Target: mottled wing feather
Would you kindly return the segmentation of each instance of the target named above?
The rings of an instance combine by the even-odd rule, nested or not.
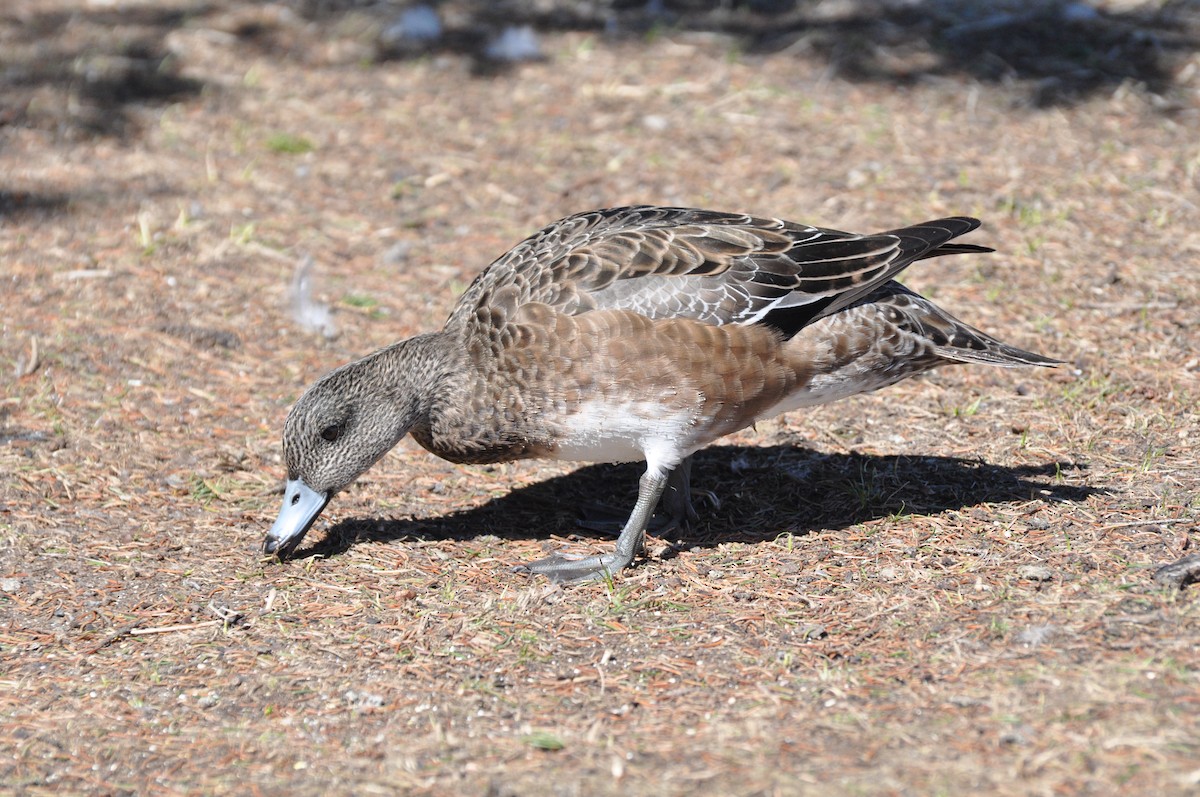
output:
[[[569,316],[600,309],[626,309],[651,318],[685,318],[715,325],[765,323],[775,325],[771,316],[786,315],[788,328],[796,328],[852,304],[916,259],[934,254],[948,240],[979,225],[974,219],[950,218],[869,237],[777,220],[688,209],[639,206],[595,211],[562,219],[522,242],[491,265],[470,287],[452,314],[447,326],[472,321],[494,324],[524,305],[539,303]]]
[[[954,317],[925,298],[897,283],[891,282],[875,290],[864,299],[863,303],[872,307],[880,314],[880,321],[891,328],[891,333],[879,335],[878,340],[885,341],[908,338],[913,348],[925,348],[925,357],[938,360],[1012,367],[1029,365],[1052,366],[1062,362],[1002,342]]]
[[[895,250],[882,273],[870,280],[848,288],[826,305],[816,317],[828,316],[853,304],[893,278],[916,260],[943,254],[954,254],[986,248],[960,244],[946,244],[952,239],[978,228],[980,223],[977,219],[966,217],[949,217],[893,230],[875,237],[889,239],[895,242]]]

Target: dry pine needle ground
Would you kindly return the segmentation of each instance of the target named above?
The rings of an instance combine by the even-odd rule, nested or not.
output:
[[[1198,529],[1200,170],[1197,27],[1184,4],[1069,6],[1071,47],[1047,56],[1035,35],[1048,21],[996,2],[989,9],[1028,29],[1029,48],[996,55],[998,16],[948,19],[956,4],[920,4],[922,16],[861,2],[859,22],[807,3],[776,17],[738,5],[678,10],[663,22],[636,8],[597,19],[579,3],[535,13],[542,59],[505,67],[477,57],[493,22],[471,4],[445,3],[446,45],[415,53],[380,49],[381,12],[314,3],[85,3],[19,0],[0,13],[0,162],[0,790],[6,793],[817,794],[1023,794],[1188,793],[1200,788],[1198,592],[1155,583],[1154,568],[1195,551]],[[699,456],[694,484],[714,495],[695,534],[610,583],[563,590],[509,570],[564,543],[609,545],[574,528],[574,505],[598,497],[629,501],[637,469],[543,464],[456,468],[405,442],[330,509],[300,559],[279,565],[256,555],[282,483],[277,437],[288,405],[324,369],[441,322],[456,294],[494,256],[547,221],[584,208],[644,201],[749,211],[865,231],[955,212],[982,216],[986,228],[971,238],[1000,252],[917,264],[906,281],[965,319],[1014,343],[1070,361],[1055,373],[959,369],[762,425]],[[304,255],[314,260],[315,300],[332,306],[337,337],[297,329],[289,313],[288,281]]]

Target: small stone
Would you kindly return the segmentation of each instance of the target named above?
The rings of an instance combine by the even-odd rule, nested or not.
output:
[[[359,692],[352,690],[348,690],[344,696],[346,702],[353,709],[359,711],[368,711],[378,709],[382,707],[384,703],[383,697],[377,694],[366,692]]]
[[[496,61],[518,62],[541,59],[541,51],[537,36],[532,26],[507,26],[500,35],[488,44],[485,54],[487,58]]]
[[[442,36],[443,30],[442,22],[435,8],[428,4],[419,4],[404,11],[395,22],[384,29],[380,36],[381,40],[385,45],[394,46],[406,43],[427,45],[435,42]]]
[[[1055,573],[1050,567],[1043,565],[1024,565],[1017,568],[1017,575],[1025,580],[1044,582],[1053,580]]]
[[[383,263],[387,265],[398,265],[404,263],[410,256],[413,246],[412,241],[398,241],[391,246],[383,253],[382,258]]]
[[[1018,643],[1033,646],[1037,646],[1047,642],[1059,633],[1060,627],[1050,624],[1038,624],[1029,626],[1023,629],[1016,635],[1015,640]]]
[[[645,127],[651,131],[660,132],[665,131],[669,125],[668,119],[664,116],[656,114],[649,114],[644,116],[642,122]]]
[[[1000,734],[999,740],[1002,745],[1011,746],[1025,745],[1030,741],[1033,735],[1033,729],[1027,725],[1021,725],[1005,731]]]
[[[798,633],[803,640],[814,640],[824,638],[829,634],[824,626],[819,624],[809,624],[800,628]]]
[[[1200,554],[1191,554],[1169,564],[1162,566],[1153,574],[1152,579],[1157,583],[1182,589],[1191,584],[1200,582]]]

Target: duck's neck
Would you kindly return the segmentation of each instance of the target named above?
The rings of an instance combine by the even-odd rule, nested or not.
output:
[[[378,379],[375,383],[386,386],[386,401],[394,402],[399,415],[405,422],[405,432],[410,427],[427,425],[430,412],[448,375],[453,372],[454,351],[444,333],[436,332],[417,336],[380,350],[368,356],[372,369],[377,369]]]

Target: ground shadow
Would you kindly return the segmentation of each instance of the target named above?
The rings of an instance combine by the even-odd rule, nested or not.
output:
[[[71,199],[68,195],[54,192],[44,193],[0,189],[0,226],[7,222],[18,221],[39,220],[68,211]]]
[[[0,10],[0,29],[5,43],[0,55],[0,125],[20,125],[48,128],[64,136],[86,134],[127,137],[135,131],[130,110],[136,106],[178,101],[199,94],[204,83],[179,73],[177,60],[169,53],[166,40],[169,33],[213,9],[207,2],[183,6],[159,7],[144,4],[131,7],[63,9],[22,13],[20,8]]]
[[[612,0],[605,2],[510,0],[499,2],[472,1],[411,4],[440,10],[440,35],[420,38],[404,35],[404,10],[379,6],[379,58],[423,57],[445,51],[471,56],[477,74],[496,74],[512,64],[487,56],[501,31],[526,26],[535,31],[593,30],[610,40],[648,40],[677,31],[704,31],[732,36],[737,50],[765,55],[819,56],[830,64],[830,74],[850,80],[879,81],[907,85],[929,78],[968,78],[987,84],[1014,85],[1034,108],[1069,105],[1130,82],[1160,96],[1168,95],[1177,75],[1200,45],[1200,14],[1184,0],[1111,9],[1078,0],[1032,3],[860,0],[832,5],[811,0]],[[310,19],[330,21],[357,4],[351,0],[298,0],[299,11]]]
[[[775,539],[782,533],[802,535],[817,530],[845,528],[861,522],[899,514],[930,515],[992,502],[1081,501],[1103,490],[1061,483],[1060,474],[1081,468],[1075,463],[1056,462],[1035,466],[1007,467],[950,457],[873,456],[862,454],[822,454],[790,446],[716,446],[696,454],[692,481],[702,519],[680,542],[690,546],[710,547],[725,542],[756,542]],[[567,534],[603,537],[578,527],[576,507],[596,500],[618,507],[632,508],[641,464],[594,465],[515,490],[480,507],[433,518],[410,520],[348,519],[331,526],[325,537],[295,553],[297,558],[337,556],[358,542],[390,542],[402,540],[469,539],[489,535],[512,539],[534,539]],[[699,492],[710,490],[715,502]]]
[[[1168,95],[1178,71],[1200,47],[1200,16],[1178,3],[1152,4],[1138,8],[1106,9],[1085,2],[1001,3],[947,3],[941,0],[908,3],[858,2],[853,13],[826,21],[796,18],[783,25],[747,24],[741,32],[751,51],[814,51],[830,63],[834,75],[850,80],[881,81],[907,85],[932,77],[968,77],[986,84],[1016,85],[1035,108],[1070,105],[1125,84],[1134,84],[1158,95]]]
[[[177,101],[199,94],[205,83],[180,73],[181,64],[167,45],[169,33],[184,26],[202,29],[233,46],[281,59],[320,59],[325,46],[336,39],[357,40],[362,47],[350,49],[362,60],[420,59],[447,53],[469,57],[476,75],[495,75],[526,59],[542,57],[535,32],[582,30],[596,32],[598,41],[647,42],[676,31],[714,32],[730,38],[710,46],[769,57],[819,58],[829,63],[831,77],[906,85],[933,78],[963,79],[1015,87],[1034,108],[1069,105],[1125,84],[1143,87],[1157,97],[1170,97],[1178,74],[1200,47],[1200,12],[1185,0],[1110,9],[1078,0],[1027,4],[933,0],[854,0],[834,5],[806,0],[564,0],[446,1],[430,3],[365,3],[360,0],[290,0],[266,5],[242,0],[198,0],[194,3],[39,11],[0,9],[0,125],[32,125],[65,134],[131,135],[135,129],[133,107]],[[515,50],[525,54],[511,60],[491,54],[505,34],[528,28],[528,37],[516,36]],[[436,34],[417,29],[405,14],[417,6],[436,16]],[[1168,111],[1178,106],[1169,101],[1159,105]]]

